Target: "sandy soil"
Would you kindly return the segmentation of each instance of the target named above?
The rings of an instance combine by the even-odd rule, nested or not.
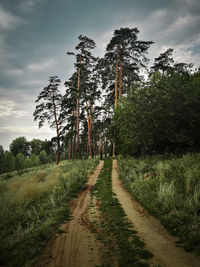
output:
[[[54,267],[88,267],[102,264],[102,257],[100,251],[102,244],[96,240],[95,234],[91,233],[90,228],[90,195],[90,191],[92,187],[95,183],[101,169],[103,165],[103,160],[97,167],[94,172],[89,178],[88,183],[84,186],[84,190],[79,194],[78,198],[72,201],[71,209],[71,213],[72,219],[68,222],[60,227],[65,233],[58,235],[50,241],[35,265],[36,266],[45,267],[43,266]]]
[[[180,267],[191,266],[200,267],[200,257],[195,256],[194,254],[185,252],[182,248],[175,247],[175,242],[177,239],[169,234],[160,223],[157,219],[149,215],[137,201],[133,199],[129,193],[124,189],[122,184],[118,177],[117,165],[117,161],[113,159],[112,182],[113,190],[120,202],[128,218],[134,225],[134,229],[138,231],[138,234],[142,240],[146,243],[146,248],[154,254],[153,260],[149,261],[151,265],[158,264],[162,265],[164,267]]]

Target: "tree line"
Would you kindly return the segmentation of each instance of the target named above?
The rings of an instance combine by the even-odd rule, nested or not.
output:
[[[67,155],[68,160],[73,158],[92,157],[103,155],[130,154],[134,156],[163,153],[184,153],[188,151],[199,151],[200,115],[200,69],[194,69],[192,64],[187,64],[183,62],[174,62],[172,48],[168,49],[155,58],[153,66],[148,68],[148,51],[153,42],[138,39],[139,30],[135,28],[121,28],[114,31],[113,36],[107,45],[104,56],[100,58],[94,56],[96,45],[95,41],[85,36],[80,35],[76,46],[73,52],[68,51],[66,55],[74,57],[74,71],[70,78],[64,82],[66,90],[63,96],[60,91],[61,81],[58,76],[50,76],[48,85],[43,88],[36,100],[37,105],[33,114],[34,120],[38,122],[40,128],[47,121],[50,127],[56,129],[56,135],[52,140],[56,154],[56,163],[59,163],[60,155]]]
[[[43,141],[39,139],[34,139],[29,142],[25,137],[18,137],[11,142],[10,147],[10,151],[4,151],[3,146],[0,146],[0,174],[7,172],[11,172],[17,170],[21,170],[27,168],[29,168],[43,164],[54,162],[55,162],[56,159],[55,146],[52,142],[47,140]]]
[[[194,69],[192,64],[177,62],[173,59],[173,49],[169,48],[155,59],[153,66],[147,68],[148,60],[147,56],[149,48],[154,42],[138,40],[139,29],[135,28],[120,28],[119,30],[115,30],[113,36],[107,45],[104,58],[96,58],[93,53],[97,43],[85,36],[80,35],[74,52],[67,52],[68,56],[74,56],[74,74],[65,82],[66,92],[62,97],[59,90],[60,80],[57,76],[50,77],[49,83],[40,94],[35,102],[42,102],[35,108],[34,119],[39,122],[39,127],[43,126],[44,122],[48,121],[51,127],[56,128],[57,152],[57,163],[59,162],[60,148],[60,142],[68,154],[68,158],[88,156],[93,157],[101,153],[114,155],[120,153],[124,154],[139,155],[163,153],[182,153],[199,150],[200,104],[200,69]],[[141,74],[145,70],[149,78]]]
[[[140,70],[146,67],[148,60],[146,56],[148,50],[153,41],[142,41],[138,39],[139,30],[136,28],[120,28],[119,30],[115,30],[112,38],[106,48],[106,52],[104,58],[99,58],[95,57],[93,52],[96,46],[95,41],[81,34],[78,38],[78,43],[73,52],[67,52],[68,55],[74,57],[74,72],[70,78],[65,82],[66,89],[66,93],[62,96],[59,90],[60,80],[57,76],[51,76],[49,80],[49,84],[42,90],[35,102],[39,103],[36,107],[34,114],[34,120],[38,121],[39,127],[43,127],[45,120],[49,123],[51,127],[56,129],[57,151],[57,163],[59,162],[60,148],[60,142],[68,153],[68,159],[87,156],[94,157],[98,154],[105,154],[109,153],[115,155],[115,143],[112,125],[112,117],[122,96],[127,94],[127,91],[134,82],[141,80]]]

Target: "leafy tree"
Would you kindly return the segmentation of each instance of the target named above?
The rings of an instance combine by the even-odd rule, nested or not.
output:
[[[162,75],[156,83],[149,85],[132,88],[127,98],[122,99],[122,104],[118,106],[114,118],[114,125],[116,133],[115,138],[120,152],[135,155],[161,153],[169,152],[172,153],[184,153],[188,151],[199,151],[200,147],[199,137],[200,129],[200,120],[199,116],[200,108],[200,76],[197,72],[192,74],[188,73],[179,72],[171,70],[170,76]]]
[[[30,152],[30,148],[29,143],[25,137],[19,137],[15,139],[11,142],[10,146],[10,150],[13,154],[15,157],[18,153],[22,153],[25,157],[29,156]]]
[[[56,160],[56,155],[55,151],[51,150],[48,156],[48,162],[55,162]]]
[[[48,157],[46,151],[42,150],[44,151],[41,151],[39,155],[40,161],[41,164],[45,164],[48,163]]]
[[[16,156],[16,169],[19,170],[24,169],[26,167],[25,164],[26,158],[20,151]]]
[[[34,166],[31,161],[30,158],[26,158],[24,164],[24,168],[30,168]]]
[[[45,150],[48,156],[50,154],[53,149],[54,151],[54,148],[51,140],[44,139],[46,140],[42,142],[42,149],[40,150]],[[56,150],[56,147],[55,148]],[[56,162],[56,159],[55,160]]]
[[[50,77],[48,86],[44,87],[44,88],[40,94],[35,102],[43,101],[41,104],[37,105],[35,110],[33,114],[34,118],[35,121],[39,121],[39,128],[43,126],[46,120],[49,124],[50,122],[50,127],[56,129],[57,147],[57,157],[56,161],[57,165],[59,163],[60,147],[60,131],[61,123],[59,119],[60,112],[61,108],[62,96],[58,88],[61,82],[59,78],[57,76],[54,76]]]
[[[3,173],[3,160],[4,154],[4,150],[2,145],[0,145],[0,173]]]
[[[43,151],[43,141],[42,141],[39,139],[35,139],[31,140],[30,144],[31,154],[37,154],[37,155],[39,154],[42,149]]]
[[[0,156],[1,160],[1,167],[0,171],[1,173],[14,171],[15,169],[15,158],[12,153],[13,152],[10,152],[6,151],[5,153]]]
[[[38,166],[40,164],[40,160],[39,156],[40,155],[32,154],[30,158],[32,168],[34,166]]]
[[[4,150],[2,145],[0,145],[0,156],[4,154]]]

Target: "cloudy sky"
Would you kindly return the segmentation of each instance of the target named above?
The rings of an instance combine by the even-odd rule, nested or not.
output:
[[[49,139],[54,135],[53,131],[49,130],[48,126],[38,129],[37,123],[33,121],[33,113],[35,106],[35,101],[39,93],[48,83],[49,76],[58,75],[63,83],[69,78],[73,70],[73,59],[66,55],[66,51],[73,51],[77,41],[77,37],[82,34],[94,39],[97,45],[96,55],[103,56],[106,44],[112,36],[114,30],[123,27],[136,27],[140,30],[139,39],[154,42],[148,54],[151,60],[170,47],[175,49],[174,57],[176,61],[181,62],[194,63],[197,68],[200,64],[200,0],[89,0],[0,0],[0,119],[0,143],[6,150],[14,138],[24,136],[29,140],[34,138]]]

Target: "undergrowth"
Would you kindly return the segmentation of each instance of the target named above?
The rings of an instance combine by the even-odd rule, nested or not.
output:
[[[159,218],[162,224],[173,234],[179,237],[177,245],[182,246],[188,251],[192,251],[200,255],[200,163],[200,154],[188,154],[178,158],[165,159],[159,156],[149,157],[137,159],[133,158],[118,158],[119,168],[119,175],[124,185],[133,196],[153,215]]]
[[[88,176],[94,169],[97,164],[96,160],[79,160],[68,162],[62,162],[57,166],[54,164],[50,164],[44,168],[44,167],[32,169],[30,172],[18,173],[7,180],[3,178],[0,182],[0,266],[21,266],[39,253],[53,233],[58,227],[56,226],[69,219],[69,200],[76,195],[86,181]]]
[[[104,256],[105,260],[105,266],[113,266],[113,263],[117,261],[117,266],[149,266],[145,260],[150,258],[153,255],[144,249],[144,243],[138,238],[136,234],[137,232],[132,229],[133,227],[131,223],[128,220],[118,200],[112,190],[112,182],[111,178],[112,166],[112,160],[107,158],[104,162],[104,166],[101,171],[98,178],[97,182],[93,189],[92,196],[95,196],[99,203],[99,208],[102,215],[102,218],[100,223],[101,231],[99,231],[98,239],[99,239],[103,242],[105,250]]]

